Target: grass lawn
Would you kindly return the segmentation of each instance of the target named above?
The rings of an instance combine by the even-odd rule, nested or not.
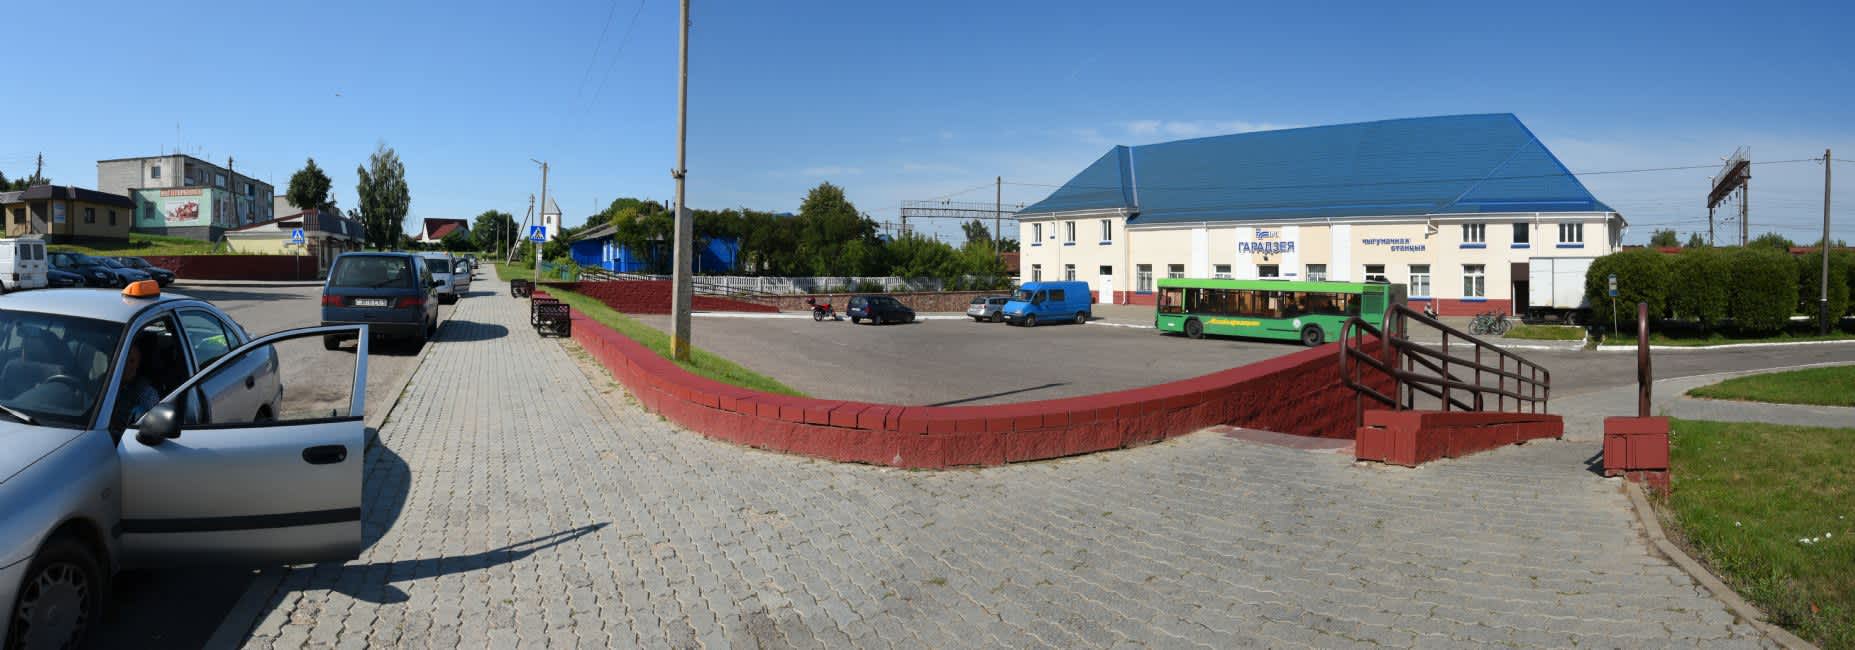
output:
[[[502,262],[494,262],[493,265],[499,278],[505,281],[517,279],[533,280],[533,270],[532,265],[522,265],[510,264]]]
[[[1855,340],[1855,333],[1833,330],[1829,335],[1787,332],[1769,336],[1756,337],[1729,335],[1717,332],[1704,336],[1671,336],[1658,332],[1651,332],[1650,343],[1654,345],[1699,347],[1743,343],[1795,342],[1818,341]],[[1605,339],[1601,344],[1607,346],[1633,346],[1637,344],[1633,333]]]
[[[1689,390],[1687,394],[1696,397],[1781,403],[1836,406],[1855,406],[1855,365],[1813,368],[1745,376]]]
[[[558,289],[548,289],[549,293],[569,305],[574,310],[638,342],[666,359],[671,357],[669,335],[657,329],[614,310],[595,299],[574,292]],[[694,348],[689,362],[677,362],[679,366],[692,373],[712,380],[764,392],[804,397],[803,393],[769,377],[760,374],[699,348]],[[498,276],[505,280],[532,277],[532,268],[497,264]]]
[[[1509,339],[1544,340],[1574,341],[1583,340],[1585,336],[1585,331],[1582,327],[1570,326],[1516,324],[1503,337]]]
[[[127,256],[202,255],[214,253],[214,243],[185,238],[131,233],[128,239],[124,241],[91,240],[76,244],[52,244],[47,249],[54,251],[67,251],[99,256]]]
[[[1672,491],[1658,504],[1679,538],[1740,594],[1764,609],[1772,621],[1826,648],[1855,648],[1855,444],[1855,430],[1763,424],[1676,420],[1671,439]]]

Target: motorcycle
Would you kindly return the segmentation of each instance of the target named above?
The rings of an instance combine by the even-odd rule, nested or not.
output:
[[[815,321],[822,321],[828,319],[835,321],[841,320],[830,303],[819,304],[813,298],[807,298],[806,303],[811,306],[812,316]]]

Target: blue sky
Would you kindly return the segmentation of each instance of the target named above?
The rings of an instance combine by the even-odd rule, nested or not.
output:
[[[1034,202],[1111,146],[1267,128],[1456,113],[1517,113],[1575,172],[1709,164],[1743,144],[1764,162],[1820,156],[1826,146],[1855,161],[1855,10],[1847,3],[1552,3],[1545,5],[1391,3],[1069,2],[699,2],[692,23],[688,193],[693,207],[794,210],[809,187],[829,179],[878,220],[894,220],[900,200],[938,197],[1005,178],[1007,203]],[[531,157],[552,161],[552,190],[573,224],[619,195],[669,199],[675,150],[676,4],[670,0],[579,0],[555,2],[202,2],[151,12],[145,3],[69,1],[10,7],[8,46],[12,66],[0,106],[0,172],[23,176],[40,150],[54,180],[94,186],[96,160],[182,149],[284,183],[309,155],[332,174],[341,206],[354,207],[355,169],[381,140],[396,148],[408,168],[412,216],[471,216],[491,207],[521,215],[540,181]],[[1657,225],[1704,231],[1706,170],[1588,176],[1586,185],[1633,223],[1629,241],[1643,241]],[[1814,241],[1821,219],[1822,167],[1808,162],[1754,167],[1752,228]],[[1855,164],[1845,164],[1837,182],[1836,236],[1855,241]],[[955,200],[991,200],[990,187],[956,195]]]

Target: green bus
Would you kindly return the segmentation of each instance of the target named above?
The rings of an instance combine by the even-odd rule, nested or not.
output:
[[[1373,282],[1366,283],[1310,281],[1200,279],[1159,279],[1155,326],[1161,333],[1182,333],[1191,338],[1202,338],[1205,334],[1289,340],[1298,340],[1307,346],[1317,346],[1338,336],[1346,319],[1355,315],[1377,325],[1390,305],[1405,302],[1404,285]]]

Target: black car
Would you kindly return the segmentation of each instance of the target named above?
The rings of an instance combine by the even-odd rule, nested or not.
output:
[[[846,312],[853,323],[860,323],[864,318],[878,325],[894,322],[911,323],[915,321],[915,312],[891,296],[881,295],[863,295],[851,297]]]
[[[99,258],[95,258],[79,253],[54,251],[48,253],[49,269],[75,274],[81,277],[86,287],[117,287],[123,285],[122,278],[115,270],[103,264]]]
[[[115,259],[126,267],[144,272],[157,281],[160,287],[166,287],[172,283],[176,277],[175,273],[169,270],[154,266],[142,258],[131,256],[122,256]]]
[[[153,279],[153,276],[149,273],[132,268],[116,259],[111,257],[104,257],[100,256],[92,258],[111,270],[118,276],[119,282],[116,286],[125,286],[134,282]]]
[[[76,273],[53,268],[48,268],[46,272],[47,278],[47,288],[69,288],[86,286],[85,277]]]

